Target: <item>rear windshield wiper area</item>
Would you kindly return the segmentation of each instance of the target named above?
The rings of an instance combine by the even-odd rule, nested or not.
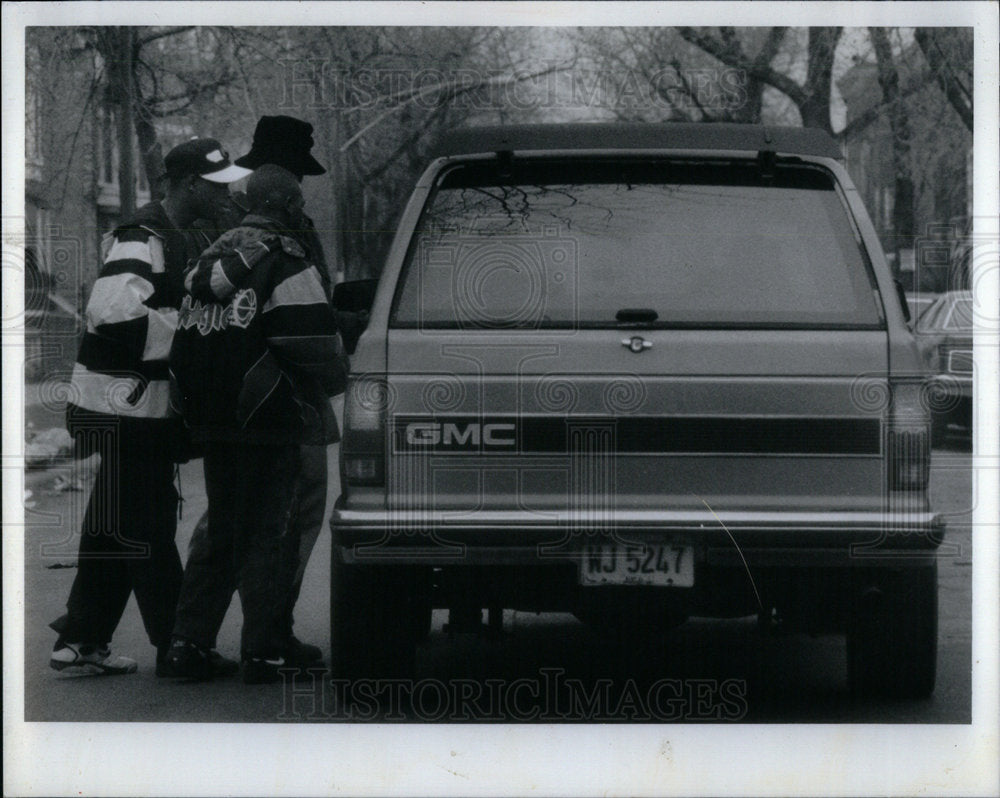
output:
[[[617,311],[615,317],[620,327],[644,327],[653,325],[658,320],[658,314],[655,310],[646,308],[624,308]]]

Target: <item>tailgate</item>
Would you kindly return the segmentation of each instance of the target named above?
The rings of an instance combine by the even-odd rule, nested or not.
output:
[[[389,331],[388,370],[393,399],[387,469],[389,507],[455,514],[466,519],[477,511],[514,510],[551,514],[570,509],[599,514],[638,510],[736,510],[821,511],[879,509],[883,494],[882,405],[871,399],[887,389],[882,379],[859,382],[859,376],[887,373],[886,332],[871,330],[605,330],[520,334],[493,330],[412,334],[409,330]],[[649,344],[635,351],[627,345],[634,336]]]

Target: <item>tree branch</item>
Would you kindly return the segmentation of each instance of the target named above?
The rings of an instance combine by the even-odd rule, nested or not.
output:
[[[386,109],[365,125],[346,141],[340,148],[341,153],[347,151],[372,128],[389,116],[419,97],[439,91],[445,91],[445,96],[438,104],[445,104],[458,96],[481,88],[519,82],[532,79],[562,70],[564,67],[552,67],[533,73],[511,76],[505,75],[478,81],[468,85],[464,85],[453,82],[434,85],[410,92],[401,101]]]
[[[972,132],[974,106],[972,97],[951,73],[946,60],[936,44],[933,33],[929,30],[924,28],[917,28],[914,32],[914,37],[936,77],[938,83],[950,103],[968,130]]]
[[[693,91],[679,60],[675,58],[671,61],[671,67],[681,83],[680,89],[690,100],[701,115],[703,120],[712,121],[721,121],[706,110]],[[664,93],[658,85],[656,88],[658,94],[669,102],[672,107],[676,108],[676,105],[670,97],[664,96]],[[690,119],[690,115],[685,115]]]
[[[768,67],[778,52],[786,34],[787,27],[775,26],[770,29],[768,36],[754,60],[756,66],[763,68]]]
[[[138,45],[141,47],[154,41],[164,38],[193,30],[195,26],[178,26],[157,30],[145,36],[138,39]]]
[[[403,140],[396,148],[381,164],[362,176],[361,181],[363,186],[367,186],[378,179],[405,153],[423,136],[426,131],[447,109],[447,105],[442,104],[431,113],[425,123]]]
[[[146,100],[151,106],[164,104],[183,100],[187,102],[182,108],[187,106],[196,99],[205,93],[209,93],[232,83],[234,79],[230,74],[209,83],[191,86],[182,91],[164,96],[151,96]],[[151,108],[151,112],[158,116],[163,116],[165,112]]]
[[[836,135],[843,140],[849,139],[877,121],[886,111],[886,102],[878,102],[867,109],[848,123]],[[926,88],[926,84],[914,82],[899,93],[899,100],[903,100]]]
[[[710,54],[725,65],[744,70],[752,77],[774,87],[786,95],[797,105],[808,100],[805,89],[790,78],[776,71],[768,65],[754,60],[744,53],[738,42],[732,41],[728,44],[707,34],[699,33],[696,29],[688,27],[678,27],[677,31],[683,39]]]

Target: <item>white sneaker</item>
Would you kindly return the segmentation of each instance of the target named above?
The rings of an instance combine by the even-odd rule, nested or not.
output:
[[[67,675],[121,675],[135,673],[137,669],[137,661],[124,656],[112,655],[108,646],[83,643],[64,643],[52,652],[50,659],[50,667]]]

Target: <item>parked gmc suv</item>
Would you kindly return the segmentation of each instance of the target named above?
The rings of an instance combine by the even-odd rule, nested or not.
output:
[[[849,685],[856,691],[920,697],[934,690],[937,627],[936,550],[943,530],[928,506],[929,391],[905,310],[873,228],[831,137],[811,129],[705,124],[571,125],[468,128],[441,139],[405,209],[352,360],[341,455],[342,493],[334,509],[331,606],[333,666],[339,677],[407,676],[433,608],[448,608],[453,628],[476,627],[486,607],[495,622],[504,608],[569,612],[627,646],[667,646],[671,628],[691,616],[752,616],[790,631],[846,633]]]

